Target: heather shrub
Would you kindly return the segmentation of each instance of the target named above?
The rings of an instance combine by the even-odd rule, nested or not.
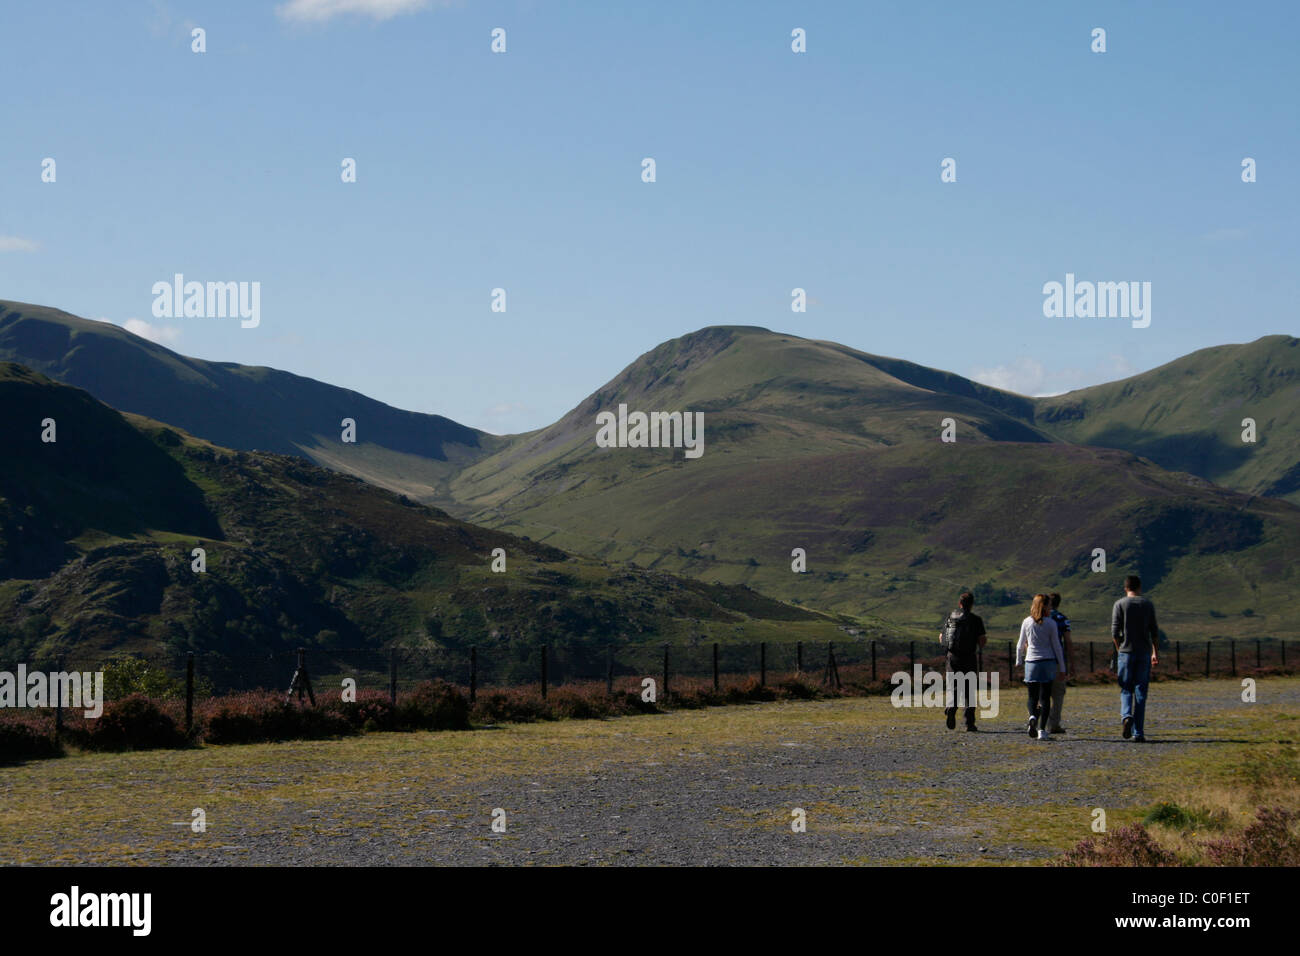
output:
[[[459,689],[443,681],[423,682],[409,693],[399,697],[396,714],[398,726],[403,729],[449,730],[468,729],[470,708],[466,697]]]
[[[539,695],[526,693],[518,689],[496,690],[478,696],[471,713],[475,723],[532,722],[550,717],[549,709]]]
[[[91,750],[137,750],[182,747],[187,741],[176,720],[153,700],[141,694],[131,694],[121,699],[107,701],[99,718],[73,717],[69,722],[65,731],[69,738],[80,747]]]
[[[1217,866],[1300,866],[1300,840],[1293,831],[1293,825],[1300,821],[1300,816],[1294,811],[1278,806],[1260,808],[1254,821],[1239,834],[1209,842],[1204,847],[1205,856],[1210,864]]]
[[[778,686],[784,695],[792,699],[803,700],[814,699],[822,695],[820,689],[815,685],[797,677],[793,677],[780,682]]]
[[[248,692],[226,696],[211,701],[206,713],[204,737],[207,743],[218,744],[246,743],[298,739],[315,739],[347,735],[356,731],[342,714],[323,707],[313,707],[287,701],[280,695],[268,692]]]
[[[54,738],[52,718],[33,715],[0,717],[0,764],[9,762],[58,756],[61,750]]]
[[[1156,843],[1146,828],[1139,824],[1131,824],[1106,833],[1098,837],[1083,840],[1064,854],[1057,864],[1064,866],[1098,866],[1159,867],[1180,865],[1180,860],[1173,854]]]
[[[389,731],[403,728],[398,727],[398,713],[387,694],[374,690],[359,690],[355,701],[347,702],[332,698],[323,704],[323,708],[339,715],[354,729],[364,731]]]

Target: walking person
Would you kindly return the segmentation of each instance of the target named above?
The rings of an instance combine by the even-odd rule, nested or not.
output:
[[[1040,740],[1050,740],[1049,726],[1052,702],[1052,682],[1058,673],[1063,675],[1068,671],[1056,624],[1050,617],[1050,597],[1043,592],[1034,596],[1029,615],[1022,622],[1016,653],[1016,665],[1024,664],[1024,679],[1027,688],[1029,718],[1027,728],[1029,735]]]
[[[1158,664],[1159,632],[1153,603],[1142,595],[1141,579],[1131,574],[1124,581],[1125,596],[1114,603],[1112,614],[1112,639],[1116,650],[1118,675],[1121,695],[1121,736],[1139,743],[1145,742],[1144,723],[1148,687],[1152,668]]]
[[[966,731],[975,732],[975,679],[964,675],[975,675],[978,670],[977,649],[984,647],[987,640],[985,626],[981,617],[972,612],[974,596],[968,591],[959,595],[959,607],[950,613],[940,632],[940,639],[946,651],[946,702],[945,715],[947,729],[955,729],[957,704],[956,686],[965,687],[964,719]]]
[[[1050,595],[1051,610],[1050,615],[1057,626],[1058,633],[1062,646],[1067,670],[1072,671],[1074,665],[1070,623],[1068,618],[1059,609],[1062,595],[1053,591]],[[1050,734],[1062,733],[1065,729],[1061,724],[1064,697],[1066,692],[1066,672],[1057,673],[1052,685],[1052,722]]]

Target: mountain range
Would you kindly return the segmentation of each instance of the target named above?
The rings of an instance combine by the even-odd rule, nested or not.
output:
[[[300,457],[443,510],[480,534],[509,534],[594,561],[730,588],[744,586],[785,602],[911,636],[931,637],[958,589],[974,588],[991,626],[1013,630],[1035,590],[1061,589],[1084,637],[1106,641],[1109,606],[1125,573],[1142,573],[1171,637],[1284,636],[1290,618],[1280,610],[1300,593],[1294,570],[1300,545],[1300,432],[1295,412],[1300,394],[1300,340],[1285,335],[1203,350],[1128,379],[1044,399],[1020,396],[913,363],[749,326],[715,326],[671,340],[641,356],[551,426],[521,435],[494,436],[436,416],[400,411],[357,394],[284,372],[186,358],[114,326],[23,303],[0,302],[0,357],[86,391],[104,403],[222,447]],[[702,411],[706,422],[705,454],[692,461],[678,448],[601,448],[594,442],[596,414],[622,405],[644,411]],[[357,421],[358,443],[340,442],[341,419]],[[1254,419],[1255,443],[1241,440],[1245,418]],[[796,548],[806,554],[806,572],[792,570]],[[1095,571],[1097,549],[1105,550],[1106,571]]]

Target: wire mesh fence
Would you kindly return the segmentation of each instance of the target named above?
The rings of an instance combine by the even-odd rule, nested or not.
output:
[[[0,672],[93,672],[122,667],[125,660],[154,670],[177,692],[190,684],[190,695],[206,696],[251,690],[288,691],[301,662],[316,694],[339,692],[349,678],[356,689],[381,690],[395,697],[428,681],[443,681],[464,688],[472,699],[481,689],[535,687],[543,696],[556,687],[604,683],[609,691],[639,689],[646,678],[656,681],[658,695],[670,697],[675,681],[714,685],[741,680],[775,684],[795,678],[837,689],[887,689],[891,676],[901,671],[944,670],[945,657],[938,642],[879,639],[836,642],[804,642],[503,646],[477,646],[461,648],[321,649],[280,650],[259,655],[227,655],[219,653],[45,657],[27,661],[0,662]],[[1226,638],[1196,643],[1172,642],[1162,649],[1156,675],[1220,677],[1292,670],[1300,653],[1293,643],[1278,639],[1238,640]],[[1114,670],[1114,647],[1108,642],[1075,642],[1070,671],[1073,681],[1104,679]],[[978,670],[1000,673],[1000,680],[1015,683],[1014,642],[990,640],[979,653]]]

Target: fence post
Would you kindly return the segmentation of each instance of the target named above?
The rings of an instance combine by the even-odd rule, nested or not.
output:
[[[664,643],[663,674],[662,689],[665,700],[669,693],[669,645]]]
[[[1181,671],[1181,641],[1175,641],[1176,661],[1176,671]]]
[[[877,647],[875,639],[872,639],[870,643],[871,647],[871,652],[872,682],[876,681],[877,677]]]
[[[397,662],[396,647],[390,648],[389,688],[390,705],[396,706],[397,694]]]
[[[719,667],[719,644],[715,641],[712,646],[713,680],[713,688],[716,693],[720,688]]]
[[[1256,639],[1257,663],[1257,668],[1262,668],[1261,657],[1261,643],[1259,639]]]
[[[1088,643],[1089,653],[1089,673],[1095,673],[1095,651],[1093,642],[1089,641]]]
[[[612,696],[613,692],[614,669],[613,646],[607,643],[606,664],[606,675],[607,695]]]
[[[797,641],[797,648],[796,675],[801,677],[802,673],[803,667],[802,641]]]
[[[766,682],[766,642],[760,642],[760,687],[765,686]]]
[[[1236,660],[1235,653],[1235,639],[1230,639],[1231,661],[1231,673],[1233,677],[1237,676]]]
[[[185,728],[187,736],[191,734],[193,725],[194,680],[195,666],[195,656],[192,651],[187,653],[186,682]]]
[[[470,651],[470,671],[469,700],[472,706],[476,700],[477,680],[477,650],[476,646],[471,646]],[[395,694],[395,684],[394,686],[394,696]]]
[[[1205,676],[1207,679],[1210,675],[1210,666],[1211,646],[1211,642],[1207,640],[1206,645]]]
[[[541,645],[540,651],[541,657],[540,663],[541,665],[541,695],[544,700],[547,696],[548,686],[548,657],[546,645]]]

